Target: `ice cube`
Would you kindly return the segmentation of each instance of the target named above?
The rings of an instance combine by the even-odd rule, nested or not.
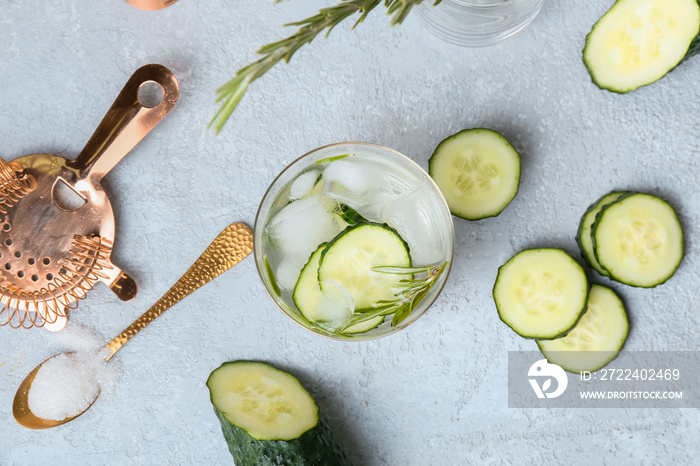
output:
[[[414,188],[402,195],[397,196],[382,207],[381,220],[397,230],[402,237],[409,245],[412,261],[415,266],[431,265],[445,259],[445,253],[446,245],[444,236],[437,227],[443,208],[435,194],[426,187],[421,186]]]
[[[325,183],[323,192],[327,194],[331,193],[336,198],[357,209],[367,205],[375,205],[386,201],[385,197],[391,193],[391,183],[386,171],[381,165],[372,162],[358,157],[354,157],[333,162],[325,169],[324,174]]]
[[[331,186],[335,184],[342,186],[349,193],[355,195],[362,195],[373,189],[383,186],[385,181],[383,174],[380,170],[361,160],[354,160],[351,158],[347,158],[330,163],[326,168],[323,175],[328,185]],[[337,185],[333,190],[337,189]]]
[[[381,214],[382,207],[393,197],[390,193],[383,193],[375,192],[372,196],[354,197],[338,193],[330,192],[328,196],[338,201],[339,203],[344,204],[352,208],[368,220],[379,221]]]
[[[328,241],[334,237],[344,228],[345,224],[337,214],[331,213],[337,202],[325,195],[317,195],[291,202],[276,214],[267,226],[266,231],[275,246],[284,268],[282,272],[285,276],[281,279],[277,277],[281,287],[292,289],[302,268],[320,244]],[[290,278],[290,270],[294,272],[294,279]]]
[[[322,292],[322,298],[319,302],[319,315],[323,315],[325,321],[343,323],[351,317],[354,311],[354,300],[351,294],[340,285],[332,281],[328,280],[320,283]]]
[[[276,241],[285,253],[290,253],[299,248],[303,249],[306,257],[321,243],[330,239],[339,231],[339,217],[331,212],[336,204],[334,200],[324,195],[318,195],[303,199],[293,201],[278,212],[269,223],[266,228],[270,238]]]
[[[332,281],[322,281],[321,284],[322,295],[318,302],[318,308],[315,313],[320,317],[315,321],[318,325],[327,330],[333,332],[345,326],[354,313],[354,300],[351,294],[340,285]]]
[[[275,278],[279,287],[288,290],[293,290],[300,274],[301,268],[300,266],[298,269],[296,261],[290,258],[285,258],[280,263],[277,268],[275,275]]]
[[[300,175],[291,183],[289,195],[290,200],[296,200],[301,198],[308,194],[314,186],[319,176],[320,172],[317,170],[310,170]]]
[[[323,176],[325,180],[323,192],[333,198],[351,207],[367,218],[375,221],[379,220],[382,205],[389,201],[395,194],[392,190],[392,181],[386,169],[381,165],[363,157],[358,156],[344,159],[333,162],[325,169]]]

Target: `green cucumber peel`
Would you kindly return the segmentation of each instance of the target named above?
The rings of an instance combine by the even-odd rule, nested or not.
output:
[[[603,276],[609,277],[608,273],[597,261],[595,255],[593,242],[590,246],[586,244],[586,240],[593,240],[593,225],[595,218],[593,216],[593,221],[588,225],[590,217],[593,212],[597,213],[608,205],[624,196],[632,193],[632,191],[612,191],[602,196],[587,208],[580,220],[575,239],[580,249],[581,255],[588,266]]]
[[[321,159],[315,162],[315,164],[323,164],[328,163],[346,158],[350,156],[350,154],[343,154],[341,155],[333,156]]]
[[[272,270],[271,266],[268,260],[267,255],[264,255],[264,260],[265,264],[266,272],[270,281],[270,284],[272,288],[274,293],[279,297],[281,296],[281,292],[274,274]]]

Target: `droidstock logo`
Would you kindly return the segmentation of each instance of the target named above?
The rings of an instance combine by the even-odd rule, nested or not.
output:
[[[568,378],[566,373],[559,365],[548,363],[547,359],[542,359],[533,363],[528,372],[529,382],[538,398],[555,398],[563,394],[567,387],[568,383]],[[555,390],[551,391],[553,378],[557,384]],[[543,380],[541,386],[539,380]]]

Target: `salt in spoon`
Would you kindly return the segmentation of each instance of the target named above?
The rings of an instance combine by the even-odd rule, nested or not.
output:
[[[243,223],[234,223],[225,228],[179,280],[148,310],[105,346],[108,351],[107,362],[128,341],[165,311],[200,287],[234,266],[250,254],[253,248],[253,237],[251,229]],[[61,420],[44,419],[36,416],[29,408],[28,397],[32,383],[43,364],[59,355],[55,355],[43,362],[30,373],[19,386],[13,402],[13,416],[20,425],[30,429],[45,429],[59,426],[75,419],[90,408],[99,395],[99,390],[89,406],[79,413]]]

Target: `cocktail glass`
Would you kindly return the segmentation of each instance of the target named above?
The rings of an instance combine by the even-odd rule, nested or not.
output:
[[[472,47],[486,46],[494,44],[510,37],[527,27],[541,10],[544,0],[442,0],[439,4],[434,6],[432,1],[427,0],[416,6],[417,16],[428,30],[443,40],[458,45]]]
[[[261,280],[276,305],[295,322],[317,334],[340,340],[364,340],[389,335],[406,327],[420,317],[437,298],[447,279],[453,256],[454,232],[451,214],[442,194],[430,177],[412,160],[396,151],[372,144],[353,142],[329,145],[313,150],[294,161],[279,174],[269,187],[260,204],[254,225],[255,261]],[[336,296],[341,305],[335,308],[332,320],[313,320],[298,309],[293,296],[301,271],[315,251],[324,243],[329,243],[350,224],[368,222],[385,224],[397,232],[408,245],[412,264],[420,270],[400,270],[402,283],[391,289],[396,298],[377,305],[386,315],[371,318],[354,310],[345,293],[332,286],[331,305]],[[350,325],[364,318],[368,330],[362,325]],[[389,268],[396,264],[378,264]],[[374,269],[388,274],[387,269]]]

